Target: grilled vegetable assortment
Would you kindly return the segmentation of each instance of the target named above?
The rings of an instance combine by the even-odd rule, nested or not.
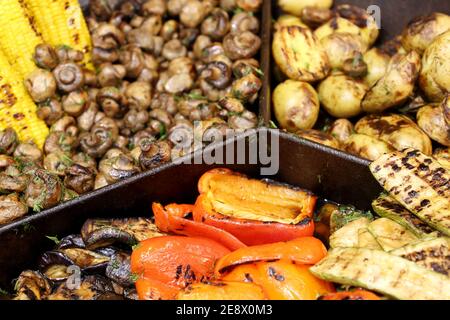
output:
[[[244,2],[230,6],[216,2],[190,0],[186,5],[179,1],[164,2],[158,1],[91,1],[86,23],[76,0],[51,2],[7,0],[17,26],[13,33],[19,31],[32,38],[22,44],[5,37],[0,41],[0,81],[3,85],[5,112],[0,119],[4,147],[0,151],[5,157],[0,184],[0,189],[9,195],[1,198],[6,210],[0,216],[0,224],[10,222],[26,213],[25,205],[36,211],[49,208],[63,201],[105,186],[170,161],[227,134],[227,130],[239,131],[256,127],[258,116],[246,109],[256,101],[262,84],[259,62],[254,59],[260,48],[260,22],[256,16],[262,1]],[[34,166],[32,170],[17,163],[25,158]],[[13,63],[20,63],[23,69],[17,70]],[[14,187],[12,180],[20,180],[20,184]],[[35,169],[39,169],[39,175],[34,181]],[[45,188],[47,181],[51,181],[51,188]],[[34,140],[40,151],[28,140]],[[12,165],[19,169],[11,172]]]
[[[291,186],[264,180],[256,180],[226,169],[213,169],[203,174],[198,183],[199,196],[195,204],[169,204],[164,207],[158,203],[153,203],[154,223],[145,218],[111,219],[88,219],[78,235],[70,235],[60,240],[55,237],[47,237],[57,242],[56,247],[40,256],[37,271],[26,270],[17,278],[15,299],[141,299],[313,299],[336,292],[332,284],[314,277],[307,269],[325,257],[327,251],[321,241],[313,237],[314,227],[312,218],[316,197],[309,192]],[[241,188],[241,193],[236,193],[231,189],[237,185]]]
[[[415,148],[428,155],[432,155],[432,142],[448,147],[450,134],[449,122],[445,120],[445,109],[450,89],[448,78],[450,59],[448,52],[450,32],[450,15],[443,13],[435,13],[415,19],[405,27],[402,34],[378,47],[373,47],[379,33],[375,20],[364,9],[343,3],[330,10],[333,1],[296,1],[278,0],[278,6],[284,13],[274,22],[273,56],[276,63],[275,72],[280,83],[274,90],[273,99],[274,113],[280,127],[301,137],[351,153],[370,160],[375,160],[383,154],[406,148]],[[337,127],[348,118],[355,124],[355,130],[343,138],[331,128]],[[320,104],[325,112],[323,117],[318,117]],[[305,130],[314,130],[305,134]],[[332,136],[338,141],[333,141]]]
[[[373,202],[374,213],[325,201],[316,209],[316,197],[309,192],[287,185],[265,180],[257,180],[227,169],[213,169],[203,174],[198,182],[199,195],[194,204],[152,204],[154,221],[146,218],[111,219],[90,219],[85,222],[79,235],[71,235],[59,240],[55,237],[47,237],[57,242],[57,246],[40,257],[37,271],[26,270],[17,278],[15,299],[140,299],[148,300],[163,299],[202,300],[208,299],[257,300],[267,299],[334,300],[425,299],[450,299],[449,237],[446,228],[449,199],[447,194],[449,182],[448,172],[434,160],[417,151],[405,150],[384,155],[370,166],[374,176],[387,191]],[[73,287],[74,269],[77,273],[78,285]],[[328,253],[324,243],[330,246]]]
[[[448,226],[449,220],[449,188],[450,182],[449,171],[432,158],[416,150],[407,149],[401,152],[395,151],[384,155],[372,163],[370,168],[374,176],[386,191],[371,203],[375,213],[382,217],[372,220],[367,217],[360,217],[344,225],[332,233],[329,239],[331,249],[325,258],[310,269],[313,274],[322,279],[345,285],[358,286],[398,299],[450,299],[450,277],[449,248],[450,242]],[[327,223],[330,219],[330,210],[334,214],[333,208],[326,208],[320,216],[320,223]]]

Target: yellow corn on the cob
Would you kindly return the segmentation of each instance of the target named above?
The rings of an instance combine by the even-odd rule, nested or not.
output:
[[[86,23],[82,10],[79,4],[78,0],[64,0],[64,5],[65,15],[69,31],[70,37],[70,46],[75,49],[82,51],[85,55],[84,63],[87,68],[93,69],[91,54],[92,54],[92,44],[89,30]]]
[[[0,48],[5,54],[7,59],[14,69],[24,78],[36,68],[33,58],[34,49],[39,44],[43,42],[39,35],[33,19],[27,12],[24,0],[0,0]]]
[[[17,133],[21,141],[34,141],[41,149],[49,132],[45,123],[36,116],[36,106],[26,90],[21,77],[13,68],[9,63],[5,55],[0,50],[0,129],[3,130],[9,127],[13,128]]]
[[[90,35],[82,10],[77,0],[22,0],[25,1],[37,25],[39,31],[46,42],[54,46],[65,45],[81,51],[85,54],[85,66],[92,69],[91,56],[92,47]]]
[[[69,37],[69,28],[66,26],[65,17],[62,10],[63,0],[25,0],[26,7],[36,23],[37,28],[45,42],[54,46],[63,45],[69,45],[68,41]]]

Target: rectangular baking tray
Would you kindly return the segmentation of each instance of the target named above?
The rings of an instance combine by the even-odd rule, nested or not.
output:
[[[440,12],[450,14],[450,0],[444,0],[390,0],[334,0],[333,6],[344,4],[350,4],[367,9],[371,12],[376,9],[379,14],[380,33],[375,46],[392,39],[401,34],[406,25],[413,19],[419,16],[425,16],[434,12]],[[272,13],[275,20],[283,13],[277,6],[277,0],[268,0],[272,6]],[[268,125],[271,120],[277,123],[272,111],[272,102],[270,97],[268,99],[268,109],[265,113],[267,119],[271,119],[265,124]],[[277,77],[272,74],[269,87],[273,90],[280,82],[277,81]],[[322,110],[317,124],[323,121]],[[273,34],[271,32],[268,40],[271,44]],[[271,57],[270,62],[272,67],[276,65]]]
[[[28,216],[24,220],[0,227],[0,288],[10,289],[12,279],[18,276],[23,269],[36,267],[36,260],[44,251],[52,248],[53,242],[45,236],[63,236],[79,232],[84,221],[89,218],[101,217],[105,218],[139,216],[150,217],[152,213],[150,208],[152,201],[159,201],[165,204],[173,202],[183,202],[192,203],[197,195],[197,181],[201,174],[214,167],[225,167],[257,177],[261,177],[261,168],[268,164],[259,157],[255,163],[249,163],[248,152],[250,144],[258,143],[263,137],[269,137],[269,150],[279,155],[279,170],[276,175],[266,177],[274,180],[287,183],[310,190],[321,197],[345,204],[352,204],[363,210],[370,209],[370,202],[382,191],[368,169],[368,162],[336,150],[275,130],[261,128],[254,131],[245,133],[223,143],[206,148],[206,154],[223,151],[225,158],[229,152],[229,147],[245,143],[247,154],[246,164],[217,164],[213,165],[201,164],[171,163],[98,190],[74,200],[35,215]],[[182,159],[191,163],[201,155],[200,151]]]
[[[260,36],[262,40],[261,50],[259,54],[260,68],[264,75],[269,75],[271,71],[270,62],[270,41],[272,9],[270,1],[264,1],[262,9],[260,13],[261,25]],[[265,126],[270,120],[270,77],[265,76],[261,79],[263,84],[260,93],[258,101],[254,106],[251,106],[252,110],[258,114],[259,122],[259,126]],[[88,8],[89,0],[79,0],[85,14],[88,14]],[[86,196],[82,196],[69,203],[72,204],[79,202],[83,203]],[[28,216],[16,220],[14,224],[25,222]],[[44,216],[48,210],[33,214],[35,216]],[[68,206],[64,203],[64,207]]]

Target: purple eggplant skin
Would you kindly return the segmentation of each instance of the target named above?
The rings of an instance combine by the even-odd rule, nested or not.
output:
[[[89,219],[82,228],[82,234],[84,242],[89,249],[94,249],[108,246],[115,243],[123,243],[131,246],[137,243],[136,238],[131,234],[127,232],[112,226],[107,226],[100,228],[94,230],[89,233],[85,231],[88,227]]]
[[[79,262],[78,264],[72,259],[63,251],[73,249],[75,248],[67,248],[60,251],[48,251],[43,254],[40,258],[38,263],[38,267],[40,271],[45,272],[50,266],[55,265],[64,265],[66,266],[79,265],[82,271],[89,274],[104,273],[109,260],[108,257],[104,256],[106,261],[101,263],[89,265],[89,255],[92,251],[86,250],[88,249],[77,248],[80,254],[85,254],[85,256],[78,259],[86,259],[81,266]],[[96,254],[98,253],[93,252],[91,253]]]
[[[49,266],[54,265],[61,265],[70,266],[75,264],[72,260],[67,257],[64,253],[57,251],[48,251],[41,255],[41,256],[38,262],[38,267],[41,272],[45,272],[45,271]]]
[[[74,248],[84,248],[86,247],[82,238],[81,235],[77,234],[73,234],[62,238],[57,247],[57,249]]]
[[[135,288],[125,288],[123,294],[124,298],[128,300],[139,300],[139,298],[137,292]]]
[[[132,276],[131,271],[131,261],[130,263],[131,256],[123,252],[119,252],[112,256],[106,268],[105,272],[106,276],[120,285],[125,288],[133,286]]]
[[[115,293],[113,286],[111,281],[105,277],[100,275],[90,275],[82,278],[79,288],[71,289],[67,287],[67,282],[62,282],[46,299],[53,300],[123,300],[124,297]]]

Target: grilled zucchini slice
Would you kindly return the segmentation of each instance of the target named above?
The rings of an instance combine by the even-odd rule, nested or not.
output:
[[[365,248],[377,250],[382,250],[382,248],[375,238],[370,232],[367,228],[365,229],[359,229],[358,232],[358,245],[357,247],[361,248]]]
[[[388,195],[383,194],[372,202],[372,206],[375,212],[382,217],[388,218],[392,220],[406,228],[411,232],[417,236],[422,237],[434,232],[434,229],[406,209],[399,203],[394,199]]]
[[[368,226],[368,231],[373,235],[384,251],[390,251],[404,246],[413,242],[417,242],[418,238],[404,227],[390,219],[386,218],[381,218],[371,222]]]
[[[363,248],[334,248],[328,252],[327,256],[317,264],[309,269],[315,276],[325,280],[347,285],[366,288],[398,299],[413,300],[434,300],[439,299],[450,300],[450,279],[445,275],[432,271],[426,269],[409,260],[378,250],[374,250]]]
[[[450,237],[450,173],[434,159],[425,155],[417,150],[407,149],[402,152],[393,152],[382,156],[370,165],[371,172],[378,181],[391,196],[402,205],[411,212],[431,226]]]
[[[414,262],[426,268],[446,275],[450,275],[450,262],[449,239],[445,237],[440,237],[438,238],[432,239],[412,244],[406,246],[392,251],[391,253]]]
[[[334,248],[339,247],[358,247],[359,241],[359,230],[366,230],[370,222],[371,221],[367,218],[364,217],[350,222],[341,228],[336,231],[330,236],[329,241],[330,247]]]

